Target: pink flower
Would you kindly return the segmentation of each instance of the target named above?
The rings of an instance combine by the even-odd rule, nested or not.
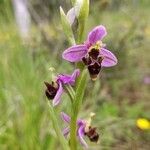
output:
[[[76,69],[72,74],[72,75],[65,74],[61,74],[57,76],[56,81],[52,81],[51,84],[47,82],[44,82],[47,88],[45,92],[46,95],[48,99],[53,100],[53,106],[54,106],[58,105],[61,99],[61,96],[64,90],[63,89],[63,85],[70,84],[70,85],[74,85],[75,83],[76,78],[78,77],[80,73],[79,69]]]
[[[83,61],[84,64],[87,65],[90,75],[93,80],[96,79],[96,78],[99,73],[101,69],[101,67],[109,67],[113,66],[117,64],[117,59],[114,54],[105,48],[105,44],[103,44],[101,40],[107,35],[107,33],[105,27],[101,25],[100,25],[96,27],[88,34],[87,40],[83,43],[85,44],[77,45],[75,45],[67,49],[63,52],[62,57],[66,60],[72,62],[76,62]]]
[[[91,142],[97,142],[99,138],[99,134],[96,132],[96,128],[95,127],[93,128],[90,126],[89,126],[88,122],[84,120],[78,119],[77,122],[77,135],[81,144],[85,147],[87,148],[88,146],[85,140],[84,139],[85,135],[86,136],[90,139]],[[62,120],[66,122],[69,126],[70,123],[70,119],[71,120],[70,116],[69,116],[63,112],[61,112],[61,116]],[[67,137],[70,132],[70,128],[68,125],[65,129],[64,127],[63,133],[66,138],[67,138]]]

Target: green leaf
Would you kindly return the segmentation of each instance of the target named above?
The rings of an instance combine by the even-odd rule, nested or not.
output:
[[[83,70],[77,82],[76,92],[74,101],[73,102],[72,113],[71,117],[71,121],[70,128],[71,128],[70,135],[70,145],[72,150],[76,150],[77,148],[76,132],[77,128],[76,124],[79,111],[82,104],[82,100],[84,95],[86,84],[87,74],[87,70]]]
[[[82,104],[82,100],[84,95],[86,85],[87,75],[87,71],[88,70],[84,69],[81,74],[78,80],[77,81],[76,93],[74,103],[74,113],[75,111],[78,115],[78,113]]]
[[[89,14],[89,0],[77,0],[75,5],[76,15],[78,19],[79,26],[78,27],[78,42],[79,44],[82,40],[85,26],[85,24]]]
[[[58,138],[61,144],[63,150],[69,150],[69,147],[65,138],[63,135],[59,126],[59,124],[57,120],[58,120],[56,114],[56,113],[52,105],[51,104],[50,102],[49,107],[50,109],[49,110],[51,118],[52,123]]]
[[[60,6],[60,9],[61,21],[64,32],[67,37],[69,42],[70,42],[71,45],[75,45],[75,41],[71,26],[67,17],[64,12],[62,8]]]

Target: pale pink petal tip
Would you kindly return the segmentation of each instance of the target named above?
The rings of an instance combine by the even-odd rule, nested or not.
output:
[[[87,40],[90,44],[94,44],[98,41],[103,39],[107,34],[106,28],[102,25],[100,25],[96,27],[88,34],[88,39]]]
[[[77,45],[73,46],[69,48],[63,52],[62,57],[66,60],[72,62],[76,62],[81,61],[84,56],[86,55],[87,51],[87,46],[85,45]]]

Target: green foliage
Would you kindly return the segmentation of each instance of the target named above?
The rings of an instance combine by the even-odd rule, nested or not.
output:
[[[80,0],[77,0],[75,4],[75,8],[79,9],[77,11],[79,12],[76,12],[78,21],[78,43],[82,42],[83,35],[85,26],[87,19],[87,18],[89,14],[89,0],[83,0],[82,2],[82,4]]]
[[[61,22],[62,24],[63,30],[67,37],[69,42],[70,42],[71,45],[74,45],[75,43],[75,41],[71,26],[71,24],[70,24],[68,19],[67,18],[67,17],[64,12],[62,8],[60,7]]]
[[[13,13],[12,4],[10,0],[0,0],[0,22],[3,21],[7,22],[11,22],[13,18]]]

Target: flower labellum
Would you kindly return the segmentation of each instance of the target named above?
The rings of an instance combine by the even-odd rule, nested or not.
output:
[[[75,45],[69,48],[64,51],[62,57],[66,60],[72,62],[76,62],[81,61],[87,66],[90,76],[92,80],[96,80],[97,76],[99,73],[102,67],[108,67],[115,66],[117,63],[117,59],[115,55],[111,52],[105,48],[106,45],[102,43],[102,39],[107,35],[106,29],[104,26],[100,25],[96,27],[88,34],[87,40],[83,43],[85,44],[77,45]]]
[[[59,87],[58,83],[56,82],[51,81],[53,82],[50,84],[48,82],[44,82],[47,88],[45,92],[46,95],[48,99],[52,100],[52,98],[53,100],[55,96]]]
[[[93,129],[90,125],[89,128],[88,132],[85,132],[85,136],[86,134],[89,138],[91,142],[98,142],[99,136],[100,135],[96,132],[96,128],[94,127]]]
[[[58,105],[61,99],[61,95],[62,95],[64,90],[63,89],[63,85],[65,85],[69,84],[73,86],[75,83],[76,79],[79,75],[80,73],[79,69],[76,69],[72,74],[72,75],[65,74],[61,74],[56,77],[56,81],[52,81],[51,84],[47,82],[44,82],[46,86],[46,88],[45,93],[47,97],[49,100],[53,100],[53,106],[54,106]]]
[[[85,120],[78,119],[77,122],[77,135],[81,144],[85,147],[87,148],[88,146],[85,140],[84,139],[85,135],[86,136],[90,139],[91,142],[98,142],[99,138],[99,134],[96,132],[96,128],[95,127],[91,127],[91,119],[90,117],[90,122]],[[70,124],[70,116],[69,116],[63,112],[61,112],[61,117],[63,121],[64,121],[68,124]],[[63,131],[64,136],[67,137],[70,132],[70,127],[68,127],[70,126],[66,127]]]

